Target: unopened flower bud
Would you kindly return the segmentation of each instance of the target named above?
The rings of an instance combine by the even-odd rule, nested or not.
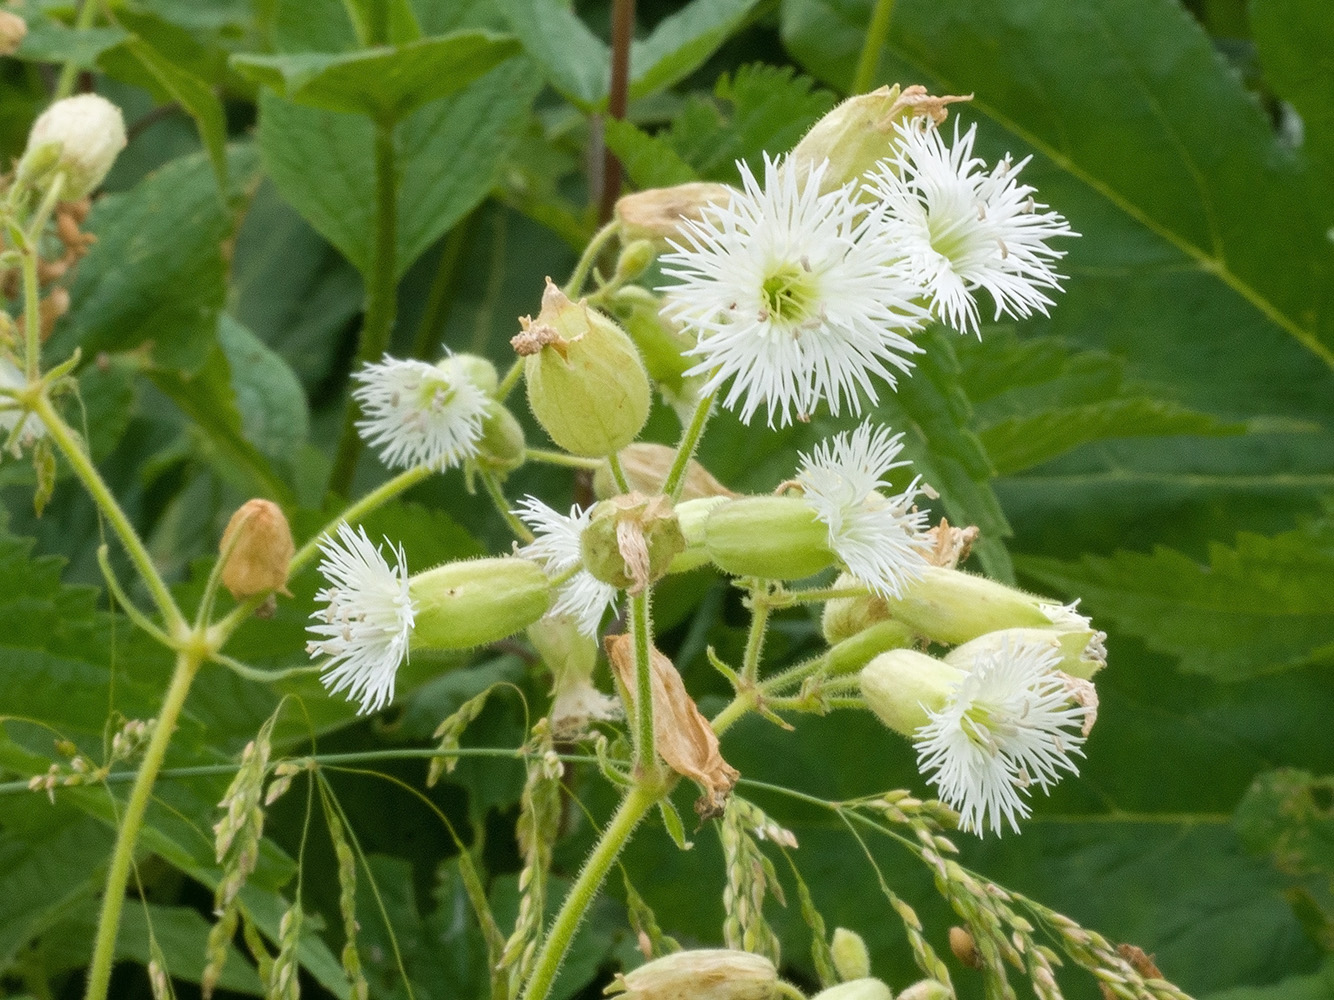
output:
[[[836,556],[828,547],[828,529],[805,502],[795,497],[779,496],[750,496],[724,503],[712,512],[705,526],[705,544],[710,558],[724,571],[734,575],[783,580],[801,579],[821,571],[834,563]]]
[[[675,449],[661,444],[644,442],[636,442],[623,449],[618,456],[630,490],[652,495],[661,492],[676,455]],[[688,464],[680,496],[682,500],[688,500],[722,496],[735,498],[737,494],[727,489],[698,462],[692,459]],[[603,499],[617,495],[620,491],[615,482],[609,464],[604,464],[595,473],[593,483],[595,495]]]
[[[914,650],[896,649],[876,656],[862,671],[860,677],[862,693],[869,707],[885,725],[909,739],[930,721],[929,712],[940,711],[965,673],[956,667]]]
[[[658,248],[652,240],[637,239],[625,244],[617,261],[614,277],[616,285],[631,282],[643,275],[652,265],[658,253]]]
[[[649,291],[638,286],[628,286],[617,292],[610,304],[611,312],[629,335],[641,353],[649,376],[666,396],[679,398],[694,381],[686,379],[684,373],[696,363],[684,353],[696,346],[696,338],[661,313],[662,300]]]
[[[469,380],[486,395],[494,397],[498,391],[499,379],[494,365],[488,359],[472,354],[447,354],[435,366],[452,380],[462,377]]]
[[[889,987],[879,979],[864,977],[844,982],[824,990],[814,996],[811,1000],[893,1000],[893,994]]]
[[[572,454],[600,458],[619,451],[635,439],[647,419],[651,401],[649,381],[641,359],[632,341],[612,320],[583,304],[570,301],[549,279],[538,318],[520,320],[524,331],[511,341],[516,351],[524,356],[528,399],[535,416],[556,444]]]
[[[682,219],[700,221],[702,209],[709,204],[726,205],[732,197],[733,189],[725,185],[708,182],[692,182],[665,188],[649,189],[622,196],[615,205],[615,218],[620,228],[622,243],[638,240],[652,240],[657,242],[660,249],[665,249],[669,240],[682,240]]]
[[[608,994],[619,993],[619,1000],[768,1000],[778,995],[776,968],[766,957],[743,951],[724,949],[701,949],[677,952],[647,963],[628,973],[618,975],[616,981],[603,992]]]
[[[281,509],[271,501],[251,498],[234,513],[224,531],[219,546],[220,554],[226,561],[222,571],[222,582],[235,599],[239,600],[275,591],[290,596],[286,588],[289,566],[295,550],[289,525]]]
[[[526,442],[522,426],[509,410],[498,401],[492,400],[488,405],[482,423],[482,433],[476,444],[477,451],[476,462],[503,475],[521,466],[525,460]]]
[[[497,557],[451,562],[413,576],[409,582],[409,591],[415,610],[415,622],[410,639],[410,648],[443,650],[466,649],[505,638],[529,626],[545,614],[552,598],[550,581],[538,564],[526,559],[511,557]]]
[[[0,56],[6,56],[11,55],[18,50],[27,33],[27,25],[25,20],[20,16],[4,9],[0,14]]]
[[[830,950],[835,969],[840,979],[847,982],[867,977],[870,973],[870,961],[869,952],[863,938],[855,932],[843,927],[835,928],[831,941]]]
[[[917,641],[917,635],[904,624],[890,619],[875,624],[831,647],[826,656],[826,668],[829,676],[842,676],[856,673],[879,654],[892,650],[912,647]]]
[[[876,594],[869,592],[861,595],[834,599],[826,602],[823,609],[821,623],[822,633],[827,643],[833,646],[891,617],[886,600]],[[851,574],[842,572],[831,587],[835,590],[858,587],[858,582]]]
[[[74,201],[89,194],[102,182],[127,140],[122,114],[114,104],[97,94],[84,94],[57,101],[37,118],[29,135],[27,146],[18,166],[17,176],[20,183],[36,187],[58,172],[64,176],[61,198]]]
[[[931,640],[949,644],[962,643],[994,631],[1010,628],[1049,628],[1052,620],[1040,610],[1040,602],[1037,598],[1000,583],[962,571],[940,567],[928,567],[920,578],[908,585],[901,598],[885,597],[886,606],[892,616]]]
[[[674,558],[687,547],[670,498],[661,495],[649,497],[639,493],[631,493],[600,502],[593,510],[589,526],[581,534],[581,549],[585,568],[598,580],[634,594],[667,573]]]
[[[938,125],[946,119],[946,104],[970,99],[966,97],[936,97],[929,95],[923,87],[914,85],[902,90],[895,85],[882,87],[873,92],[849,97],[820,119],[789,154],[789,161],[804,173],[814,170],[827,160],[830,164],[821,177],[821,191],[833,190],[859,178],[874,168],[878,162],[891,156],[898,143],[895,124],[919,116],[930,116]]]
[[[911,985],[899,993],[899,1000],[955,1000],[955,994],[950,988],[935,980],[925,979]]]

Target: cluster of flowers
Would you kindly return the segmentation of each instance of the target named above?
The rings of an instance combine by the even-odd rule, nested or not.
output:
[[[868,423],[815,446],[776,495],[739,497],[707,478],[674,504],[660,493],[672,452],[631,491],[607,487],[603,503],[562,513],[529,495],[513,511],[533,538],[512,556],[451,564],[410,577],[402,550],[390,545],[390,558],[361,530],[343,526],[323,543],[325,579],[309,652],[326,659],[326,683],[374,712],[392,700],[396,670],[413,648],[468,648],[553,618],[592,638],[622,589],[635,594],[660,576],[710,563],[737,577],[794,581],[837,566],[859,596],[828,602],[824,622],[832,656],[854,641],[865,702],[889,725],[914,741],[922,768],[969,830],[1016,828],[1031,784],[1046,788],[1070,771],[1095,713],[1090,675],[1104,662],[1100,635],[1077,613],[953,568],[964,546],[949,544],[948,525],[932,530],[918,500],[936,494],[904,469],[902,436]],[[834,415],[877,399],[872,375],[892,385],[922,349],[909,338],[930,321],[977,333],[980,290],[988,292],[998,316],[1045,312],[1060,281],[1050,237],[1076,235],[1018,179],[1025,162],[989,166],[974,153],[975,127],[947,142],[940,129],[947,100],[895,88],[852,99],[830,114],[788,155],[765,160],[762,182],[742,163],[740,189],[701,184],[628,196],[617,211],[624,250],[617,274],[639,276],[656,256],[671,284],[654,296],[642,288],[604,289],[598,300],[627,327],[549,284],[539,313],[515,339],[535,417],[561,449],[588,459],[651,457],[660,446],[634,444],[650,409],[649,375],[684,392],[704,416],[715,397],[747,421],[763,409],[771,426],[806,419],[823,402]],[[457,466],[503,475],[525,460],[522,430],[507,410],[494,367],[481,358],[451,354],[435,365],[387,358],[356,373],[362,432],[391,467],[442,470]],[[916,651],[931,642],[955,647],[942,659]]]

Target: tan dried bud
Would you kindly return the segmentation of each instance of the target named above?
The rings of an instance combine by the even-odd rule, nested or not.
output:
[[[664,495],[648,496],[634,492],[600,502],[593,510],[588,527],[581,534],[581,549],[585,567],[596,578],[634,595],[667,573],[674,558],[687,547],[671,501]]]
[[[950,525],[946,519],[942,518],[939,524],[929,530],[926,535],[932,540],[932,547],[926,554],[927,561],[933,565],[949,569],[955,568],[969,556],[972,546],[980,535],[980,529],[975,526],[959,528]]]
[[[640,240],[652,240],[665,248],[667,240],[682,241],[682,220],[698,221],[702,220],[702,209],[708,204],[727,205],[735,191],[726,185],[708,182],[692,182],[671,187],[650,189],[622,196],[615,205],[615,218],[620,228],[620,235],[623,243]]]
[[[221,556],[226,562],[222,571],[222,582],[235,599],[239,600],[275,591],[290,596],[286,588],[289,566],[295,550],[289,525],[281,509],[270,500],[252,499],[243,504],[233,515],[224,531],[219,547]]]
[[[27,25],[25,20],[18,15],[6,10],[0,12],[0,56],[6,56],[11,55],[18,50],[27,33]]]
[[[618,457],[631,490],[649,495],[660,494],[676,455],[674,448],[657,443],[637,442],[621,450]],[[680,499],[686,501],[711,497],[734,497],[740,496],[723,485],[699,462],[693,459],[688,464]],[[613,497],[620,493],[608,464],[604,464],[595,472],[593,484],[595,493],[601,499]]]
[[[694,781],[704,793],[695,807],[702,817],[719,815],[740,774],[725,761],[720,754],[718,738],[687,692],[678,672],[668,657],[650,647],[650,671],[652,684],[655,740],[658,752],[674,771]],[[606,637],[604,641],[611,665],[633,702],[637,690],[633,637],[627,634]]]
[[[612,985],[604,991],[608,995],[619,994],[618,1000],[769,1000],[778,995],[777,972],[772,962],[762,956],[744,951],[725,949],[701,949],[677,952],[647,963],[628,973],[618,975]]]
[[[957,959],[967,967],[978,969],[982,968],[984,963],[972,934],[965,928],[961,926],[952,926],[949,931],[949,943],[951,950]]]

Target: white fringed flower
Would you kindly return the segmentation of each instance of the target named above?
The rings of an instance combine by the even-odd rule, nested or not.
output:
[[[15,458],[21,453],[22,448],[30,445],[46,433],[45,424],[33,413],[22,414],[16,401],[11,397],[0,395],[0,444],[4,443],[21,423],[21,428],[15,438]],[[23,371],[6,358],[0,358],[0,389],[18,390],[28,385]]]
[[[355,424],[364,438],[378,449],[384,464],[396,468],[424,467],[440,472],[476,456],[489,397],[459,370],[443,371],[442,367],[415,360],[401,360],[386,356],[379,364],[368,364],[353,376],[360,383],[352,393],[364,417]]]
[[[820,195],[823,164],[802,179],[782,161],[766,160],[763,187],[744,163],[738,163],[744,187],[725,205],[705,205],[700,221],[682,221],[683,245],[673,242],[675,252],[662,256],[663,271],[681,282],[661,290],[669,293],[664,315],[690,328],[699,340],[689,353],[701,359],[686,375],[707,374],[707,393],[732,380],[723,402],[748,422],[758,409],[765,408],[771,427],[777,414],[782,426],[811,414],[823,399],[836,416],[844,402],[859,414],[861,391],[874,402],[877,398],[871,374],[895,385],[894,368],[906,373],[912,365],[908,356],[921,350],[903,335],[919,329],[924,312],[914,301],[919,292],[878,239],[879,228],[873,214],[855,200],[853,185]]]
[[[925,572],[931,541],[927,535],[928,512],[915,509],[916,496],[926,492],[917,476],[903,492],[888,498],[878,491],[889,486],[885,477],[890,470],[910,464],[896,459],[902,449],[902,434],[892,435],[888,428],[863,425],[850,434],[842,433],[816,447],[809,456],[804,455],[797,478],[805,499],[828,530],[828,544],[856,578],[881,595],[900,597],[905,586]]]
[[[539,562],[550,576],[559,577],[578,569],[558,588],[557,596],[546,617],[567,615],[574,619],[580,632],[589,636],[595,636],[606,608],[615,604],[617,588],[598,580],[582,567],[581,534],[590,522],[591,510],[573,506],[569,516],[564,516],[531,495],[519,500],[519,509],[514,512],[537,535],[534,541],[520,549],[520,555]]]
[[[330,584],[315,595],[317,601],[327,601],[327,607],[310,615],[323,623],[308,626],[308,631],[323,638],[307,643],[308,655],[330,657],[321,679],[333,694],[348,689],[348,699],[360,701],[358,714],[373,712],[393,700],[396,670],[407,655],[416,610],[409,592],[409,580],[402,548],[390,548],[397,564],[391,568],[378,547],[370,542],[363,527],[354,532],[345,522],[338,526],[338,540],[327,537],[319,544],[324,557],[318,569]]]
[[[914,740],[921,769],[937,787],[941,800],[960,813],[962,829],[981,834],[986,826],[999,836],[1005,821],[1018,833],[1018,820],[1031,814],[1025,798],[1034,782],[1046,791],[1061,778],[1061,772],[1079,773],[1070,755],[1080,754],[1087,708],[1073,700],[1067,677],[1055,669],[1060,662],[1060,651],[1049,643],[1007,642],[1000,649],[981,654],[959,681],[943,709],[929,713],[930,722],[918,730]]]
[[[956,125],[954,144],[948,144],[927,117],[896,125],[901,140],[894,156],[882,162],[866,188],[885,208],[883,239],[899,253],[928,298],[933,315],[960,332],[978,332],[979,320],[975,291],[985,289],[994,300],[997,316],[1027,317],[1054,304],[1045,291],[1059,291],[1062,277],[1052,267],[1065,253],[1047,246],[1048,238],[1075,235],[1064,218],[1033,199],[1034,187],[1018,183],[1017,176],[1030,158],[1015,164],[1007,158],[989,171],[984,161],[973,155],[976,125],[960,138]]]

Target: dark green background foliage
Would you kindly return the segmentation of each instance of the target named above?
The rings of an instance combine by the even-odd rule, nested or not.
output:
[[[936,92],[976,95],[956,116],[979,125],[984,155],[1033,156],[1024,175],[1084,236],[1069,243],[1068,288],[1050,319],[984,326],[980,340],[932,331],[925,360],[876,415],[900,430],[951,520],[983,528],[973,567],[1065,599],[1076,597],[1110,635],[1101,711],[1080,778],[1065,781],[1018,836],[964,842],[969,865],[1146,952],[1187,992],[1214,1000],[1320,1000],[1334,996],[1334,682],[1334,6],[1312,0],[899,0],[874,82],[923,83]],[[225,520],[246,496],[270,496],[289,510],[300,542],[323,521],[322,496],[347,394],[374,223],[371,112],[397,116],[400,298],[393,351],[435,358],[441,343],[508,363],[517,316],[536,312],[544,275],[565,276],[596,224],[587,178],[592,116],[607,104],[607,6],[544,0],[395,0],[395,54],[359,53],[347,7],[335,0],[125,0],[96,29],[73,32],[69,2],[26,0],[30,33],[18,57],[0,61],[0,156],[15,157],[63,59],[125,109],[132,137],[87,225],[99,238],[69,287],[73,305],[46,348],[49,360],[82,346],[81,411],[99,465],[181,593],[199,593]],[[736,177],[735,161],[786,149],[847,90],[865,36],[870,0],[643,2],[627,118],[605,130],[634,187]],[[7,457],[0,469],[7,523],[0,544],[0,767],[11,780],[47,770],[57,735],[98,757],[108,717],[151,718],[171,664],[108,605],[93,556],[103,531],[76,483],[62,479],[43,517],[31,512],[32,469]],[[61,790],[55,800],[5,787],[0,815],[0,991],[77,994],[117,808],[104,789]],[[486,651],[470,664],[414,657],[393,710],[366,722],[311,681],[268,689],[207,668],[193,690],[167,766],[229,763],[287,693],[276,737],[287,754],[426,746],[440,719],[495,680],[511,680],[540,713],[547,689],[516,654]],[[366,773],[331,775],[370,866],[418,998],[475,997],[486,988],[485,951],[465,906],[453,841],[436,813],[397,784]],[[200,973],[216,867],[209,832],[228,777],[163,778],[141,844],[145,907],[127,907],[115,995],[146,996],[147,914],[184,996]],[[868,718],[841,713],[782,731],[754,717],[727,734],[722,751],[744,775],[836,799],[902,786],[925,792],[908,748]],[[856,928],[872,944],[876,973],[899,987],[915,978],[904,938],[858,846],[830,815],[757,791],[752,796],[800,837],[794,858],[829,925]],[[694,830],[688,853],[646,825],[627,855],[628,876],[667,932],[686,944],[720,942],[722,861],[713,829]],[[483,863],[499,918],[514,913],[519,763],[467,760],[429,795]],[[368,520],[369,533],[403,540],[411,567],[508,546],[501,523],[454,473],[437,477]],[[656,602],[662,639],[706,711],[726,692],[703,652],[737,653],[745,624],[734,591],[705,571],[668,582]],[[832,421],[771,432],[719,418],[701,457],[732,488],[769,490]],[[306,994],[345,996],[333,855],[317,829],[305,854]],[[270,936],[291,893],[306,804],[300,781],[271,814],[264,854],[244,900]],[[580,937],[557,992],[594,994],[635,947],[617,874]],[[247,624],[227,652],[256,666],[298,665],[316,577],[306,572],[273,619]],[[942,952],[951,918],[920,866],[885,842],[876,857]],[[362,876],[363,955],[375,997],[405,997],[383,918]],[[524,737],[525,702],[511,690],[494,696],[464,745],[517,746]],[[787,909],[773,905],[788,976],[811,984],[809,936],[791,882]],[[811,617],[789,612],[770,639],[774,660],[818,647]],[[507,488],[560,502],[573,488],[566,473],[521,469]],[[556,870],[569,877],[590,840],[589,821],[572,807]],[[613,797],[594,771],[570,777],[592,817],[605,818]],[[260,982],[237,951],[222,985],[255,994]],[[366,765],[421,789],[425,764]],[[354,495],[387,476],[367,456]],[[670,442],[678,426],[664,407],[649,429]],[[1096,997],[1091,979],[1069,975],[1069,996]],[[962,993],[977,991],[973,972],[957,969]]]

